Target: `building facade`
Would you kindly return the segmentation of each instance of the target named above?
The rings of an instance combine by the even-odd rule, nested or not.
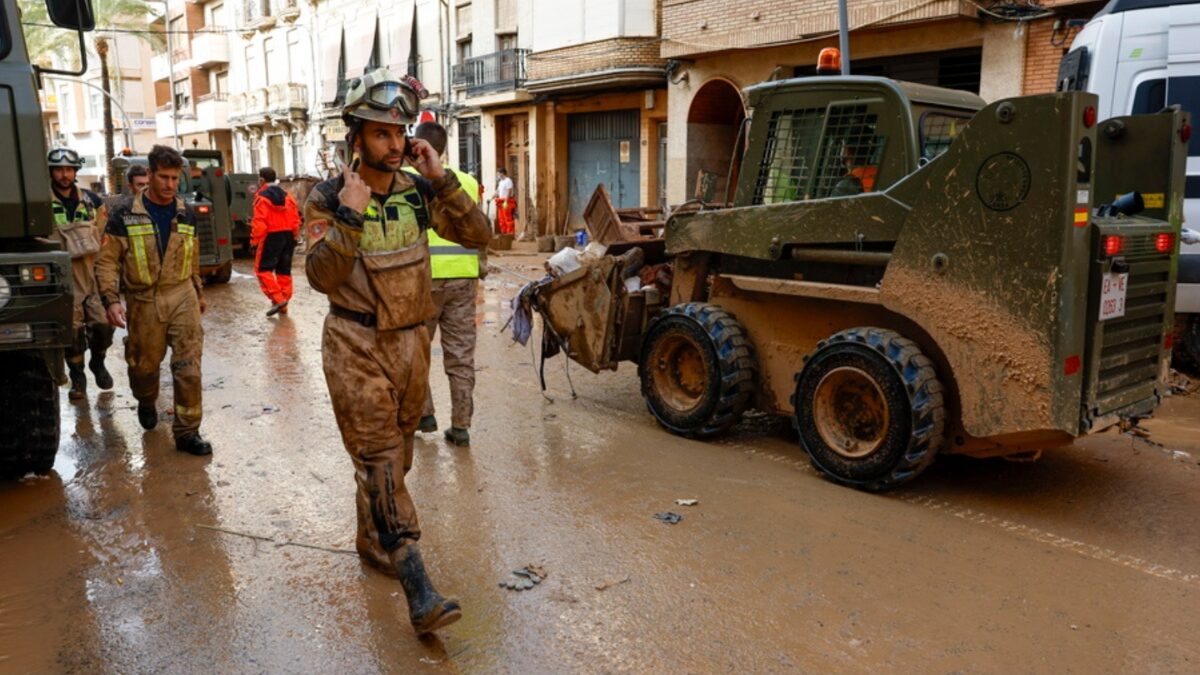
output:
[[[44,76],[45,84],[40,94],[48,147],[70,147],[80,154],[85,165],[78,173],[79,185],[101,192],[105,190],[106,165],[103,111],[103,90],[99,57],[95,50],[94,35],[86,40],[88,70],[78,78],[61,78],[50,75]],[[108,58],[114,134],[114,149],[117,153],[128,146],[136,152],[147,152],[157,139],[155,109],[154,84],[149,76],[152,51],[148,43],[132,35],[116,33],[107,36],[109,45]],[[61,68],[71,65],[64,60],[53,64]]]

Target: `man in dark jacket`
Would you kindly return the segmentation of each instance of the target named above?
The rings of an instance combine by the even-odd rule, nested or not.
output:
[[[300,216],[298,207],[292,196],[276,184],[276,171],[269,166],[259,170],[260,186],[254,201],[254,210],[251,222],[251,244],[257,248],[255,267],[261,290],[273,304],[266,313],[268,317],[281,313],[286,314],[288,303],[293,294],[292,267],[294,251],[299,234]]]

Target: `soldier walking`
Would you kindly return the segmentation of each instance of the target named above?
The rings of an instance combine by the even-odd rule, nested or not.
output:
[[[90,348],[91,354],[88,364],[98,387],[103,390],[112,389],[113,380],[105,365],[106,351],[112,344],[114,330],[107,320],[98,293],[95,275],[96,260],[100,250],[101,234],[105,225],[105,209],[100,196],[76,185],[77,170],[84,165],[76,152],[66,148],[57,148],[47,153],[52,185],[52,208],[56,229],[52,238],[62,243],[72,259],[72,281],[74,300],[73,325],[73,341],[65,352],[70,381],[69,400],[82,400],[86,398],[85,352]]]
[[[358,533],[355,546],[363,560],[399,577],[406,595],[411,623],[419,634],[429,633],[461,618],[459,602],[442,597],[428,579],[417,544],[421,533],[414,505],[404,483],[412,464],[414,436],[425,401],[431,344],[425,323],[433,314],[427,231],[470,247],[483,247],[491,237],[487,220],[461,187],[455,174],[444,171],[436,153],[427,142],[406,137],[405,125],[415,122],[424,88],[413,78],[393,79],[384,68],[350,81],[343,116],[348,127],[347,144],[359,158],[338,177],[315,186],[306,204],[305,217],[312,242],[305,264],[310,285],[330,298],[330,309],[323,326],[323,364],[335,416],[356,473]],[[400,170],[407,156],[420,175],[414,177]]]
[[[432,291],[436,314],[426,324],[431,338],[439,328],[444,370],[449,380],[451,399],[451,427],[443,432],[447,441],[459,446],[470,445],[469,431],[473,410],[473,392],[475,381],[474,356],[476,341],[476,299],[480,280],[486,276],[486,248],[469,249],[442,238],[431,230],[429,237]],[[428,142],[441,157],[445,154],[448,134],[443,126],[435,122],[419,124],[413,135]],[[426,403],[418,429],[423,432],[434,432],[438,429],[431,389],[427,386]],[[454,173],[465,192],[477,202],[478,182],[469,174],[443,166],[446,170]]]
[[[212,445],[198,434],[202,416],[201,369],[203,334],[200,317],[206,308],[199,268],[194,213],[177,192],[184,160],[176,150],[156,144],[148,155],[150,183],[139,195],[122,197],[113,207],[108,220],[105,237],[97,267],[100,294],[111,325],[128,328],[125,351],[131,389],[138,402],[138,420],[147,431],[158,424],[159,368],[169,346],[171,353],[170,367],[174,386],[174,416],[173,431],[177,450],[197,455],[211,455]],[[123,282],[127,307],[120,301],[119,288]]]

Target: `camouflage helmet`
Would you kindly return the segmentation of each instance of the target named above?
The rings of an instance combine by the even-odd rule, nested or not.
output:
[[[60,147],[51,150],[47,155],[47,162],[49,167],[70,167],[78,169],[83,167],[83,162],[78,153],[72,149]]]
[[[416,78],[406,75],[401,78],[393,78],[386,68],[378,68],[349,82],[343,109],[343,119],[349,124],[353,118],[376,121],[387,124],[404,125],[416,123],[420,110],[420,101],[428,96],[428,92]]]

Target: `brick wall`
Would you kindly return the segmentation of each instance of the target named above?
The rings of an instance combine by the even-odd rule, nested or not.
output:
[[[1025,64],[1022,90],[1022,94],[1033,94],[1046,93],[1055,91],[1059,64],[1069,45],[1069,41],[1059,46],[1050,43],[1055,18],[1050,18],[1028,23],[1026,29]]]
[[[682,56],[732,49],[771,45],[837,31],[837,0],[753,0],[732,4],[725,0],[663,0],[662,15],[663,55],[667,57]],[[850,27],[881,26],[973,14],[969,7],[958,0],[858,0],[849,7]]]
[[[539,80],[591,72],[638,66],[663,67],[666,62],[659,56],[660,46],[659,38],[616,38],[535,53],[530,55],[527,62],[529,80]]]

